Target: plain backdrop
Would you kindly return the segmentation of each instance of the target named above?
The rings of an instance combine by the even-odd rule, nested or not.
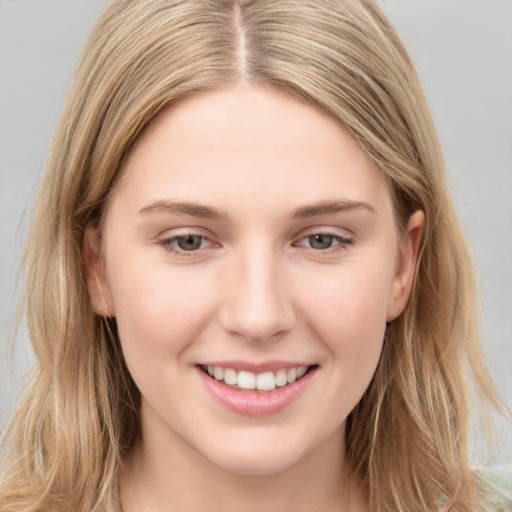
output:
[[[508,406],[512,406],[512,0],[382,0],[381,4],[409,47],[421,76],[443,143],[453,192],[474,250],[480,273],[486,323],[484,330],[489,365],[499,390]],[[23,332],[16,339],[12,370],[9,372],[7,342],[18,295],[19,281],[17,270],[33,203],[42,173],[50,140],[78,54],[93,23],[104,4],[104,0],[0,0],[0,426],[4,424],[22,388],[23,378],[32,360],[29,344]],[[512,466],[512,429],[500,420],[497,427],[503,441],[491,464]],[[482,444],[477,434],[474,457],[481,460]]]

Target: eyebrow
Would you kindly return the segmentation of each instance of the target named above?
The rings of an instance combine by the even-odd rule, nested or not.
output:
[[[216,220],[229,220],[229,214],[225,211],[210,207],[190,202],[175,202],[164,200],[159,200],[146,205],[138,213],[143,215],[155,213],[163,213],[170,214],[187,215],[195,217]]]
[[[377,213],[374,207],[370,203],[358,201],[346,200],[340,200],[336,201],[324,201],[310,205],[305,206],[298,209],[292,214],[292,219],[310,218],[311,217],[342,212],[349,210],[357,210],[361,209],[366,210],[376,215]]]
[[[207,206],[201,205],[191,202],[176,202],[165,200],[157,200],[143,207],[138,213],[144,215],[157,213],[185,215],[213,220],[230,220],[229,212]],[[291,216],[292,219],[302,219],[317,216],[337,213],[349,210],[353,210],[364,209],[376,215],[376,209],[369,203],[359,201],[345,200],[325,201],[301,207],[294,211]]]

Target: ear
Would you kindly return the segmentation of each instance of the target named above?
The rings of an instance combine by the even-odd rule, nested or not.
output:
[[[415,272],[420,243],[424,225],[424,212],[418,209],[409,219],[405,235],[402,241],[399,252],[396,270],[391,287],[386,317],[386,321],[390,322],[396,319],[404,310],[411,293]]]
[[[93,310],[97,315],[105,317],[114,317],[114,307],[112,298],[105,274],[104,263],[101,257],[101,236],[99,230],[90,223],[85,230],[82,250],[85,269],[85,273],[90,301]]]

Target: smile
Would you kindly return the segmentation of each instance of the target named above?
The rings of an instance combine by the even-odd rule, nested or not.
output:
[[[228,386],[236,390],[266,392],[287,386],[302,378],[313,366],[303,366],[288,368],[282,368],[275,371],[267,371],[259,373],[255,373],[250,371],[238,371],[232,368],[225,368],[218,366],[201,366],[202,370],[217,381],[222,381]]]
[[[264,368],[258,368],[249,364],[236,363],[223,366],[202,364],[196,366],[197,373],[211,398],[223,408],[245,416],[259,417],[276,414],[284,411],[303,395],[319,371],[319,364],[284,367],[274,363],[267,363]]]

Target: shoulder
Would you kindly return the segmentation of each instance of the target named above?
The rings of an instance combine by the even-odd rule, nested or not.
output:
[[[512,512],[512,472],[502,471],[498,470],[482,469],[477,472],[477,477],[480,483],[484,499],[485,508],[485,512]]]

